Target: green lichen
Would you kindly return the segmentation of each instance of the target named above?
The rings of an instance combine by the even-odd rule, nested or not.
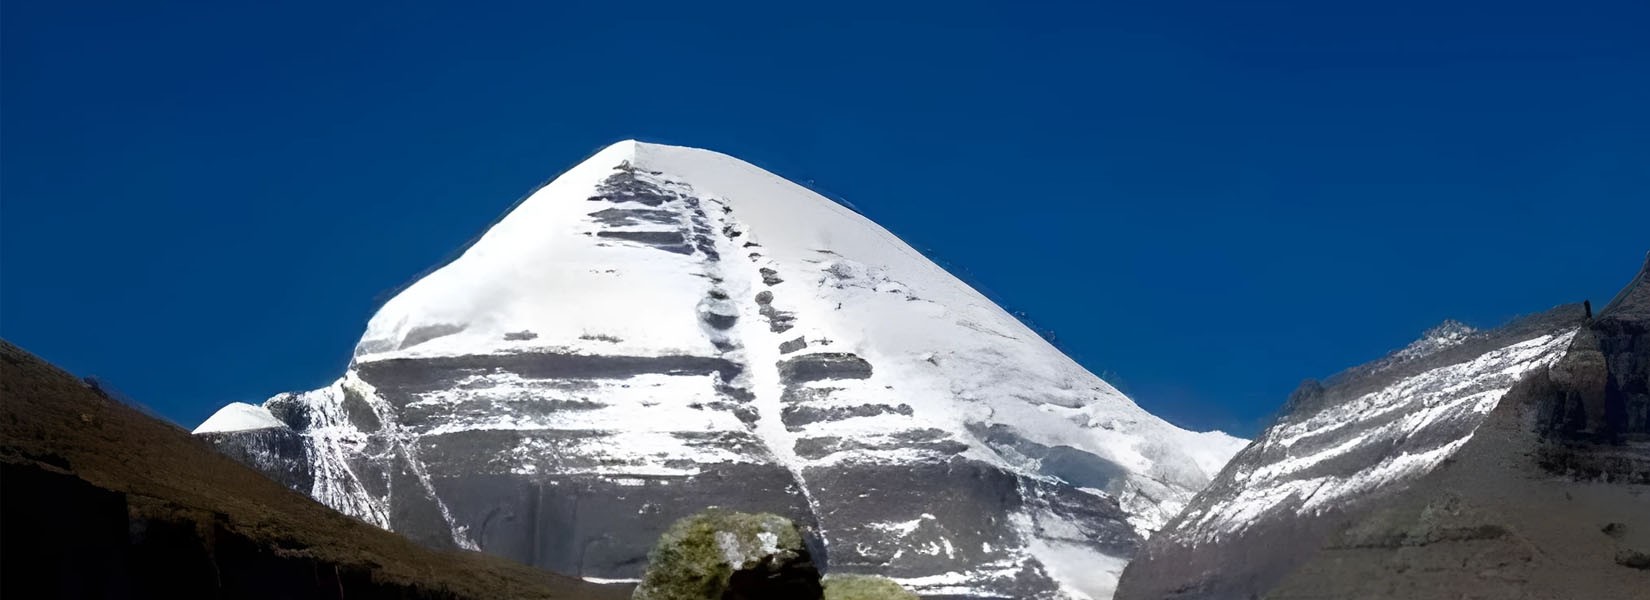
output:
[[[632,600],[702,600],[722,598],[734,571],[764,562],[783,563],[804,558],[806,553],[800,532],[789,519],[769,513],[750,514],[718,509],[711,510],[677,521],[663,536],[649,555],[649,566]]]
[[[824,600],[918,600],[918,596],[906,590],[894,581],[883,577],[855,575],[833,575],[824,579]]]

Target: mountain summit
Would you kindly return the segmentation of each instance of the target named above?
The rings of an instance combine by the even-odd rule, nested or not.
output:
[[[394,296],[371,320],[342,379],[324,389],[274,397],[259,407],[232,405],[196,433],[249,464],[343,512],[435,545],[475,548],[594,580],[636,578],[652,541],[676,519],[711,506],[781,513],[811,527],[817,552],[832,572],[885,574],[925,593],[1021,598],[1109,597],[1125,561],[1246,443],[1224,434],[1186,432],[1148,413],[980,294],[871,221],[835,202],[738,159],[711,151],[626,141],[604,149],[524,199],[457,258]]]

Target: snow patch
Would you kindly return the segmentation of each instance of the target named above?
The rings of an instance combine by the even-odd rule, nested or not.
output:
[[[242,431],[273,428],[286,428],[285,424],[276,418],[264,407],[240,402],[236,402],[224,406],[193,430],[193,434]]]

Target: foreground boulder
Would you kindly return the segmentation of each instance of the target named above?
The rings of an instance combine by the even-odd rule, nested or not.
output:
[[[898,583],[886,578],[873,576],[848,575],[844,576],[833,576],[825,581],[824,600],[918,600],[918,596],[901,587]]]
[[[791,520],[772,514],[750,514],[716,509],[677,521],[662,537],[649,556],[649,565],[642,582],[633,595],[633,600],[815,600],[822,597],[820,574],[805,545],[801,532]]]

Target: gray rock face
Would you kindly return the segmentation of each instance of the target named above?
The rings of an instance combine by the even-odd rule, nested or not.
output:
[[[526,199],[459,258],[399,293],[374,316],[343,379],[325,389],[273,398],[263,407],[291,429],[277,441],[255,431],[213,435],[209,440],[254,466],[300,464],[308,470],[271,475],[335,508],[431,545],[475,548],[567,574],[599,579],[638,579],[648,550],[673,522],[711,507],[780,514],[818,535],[811,554],[834,572],[887,575],[924,594],[1016,599],[1103,596],[1146,533],[1179,508],[1241,442],[1221,433],[1187,433],[1145,412],[975,292],[863,217],[751,166],[705,151],[634,144],[605,151]]]
[[[1629,415],[1643,387],[1644,362],[1650,355],[1649,319],[1634,310],[1648,295],[1649,263],[1613,304],[1590,321],[1578,305],[1562,307],[1490,332],[1455,335],[1446,344],[1426,339],[1392,356],[1334,378],[1327,386],[1306,385],[1291,398],[1290,410],[1239,456],[1125,569],[1116,598],[1626,598],[1650,588],[1650,577],[1616,560],[1650,544],[1650,437]],[[1479,411],[1442,410],[1456,398],[1473,398]],[[1393,419],[1404,424],[1400,437],[1373,434]],[[1414,400],[1391,404],[1371,401],[1384,395]]]
[[[296,490],[307,490],[313,487],[314,475],[306,441],[301,434],[289,428],[267,428],[249,431],[218,433],[202,433],[197,436],[214,446],[222,453],[265,474],[280,483]]]

